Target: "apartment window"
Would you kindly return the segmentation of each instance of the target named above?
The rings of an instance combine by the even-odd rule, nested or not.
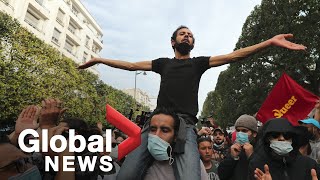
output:
[[[37,30],[40,31],[38,27],[40,19],[41,18],[34,13],[28,10],[27,10],[26,14],[25,19],[24,21]]]
[[[87,59],[88,55],[85,51],[83,57],[83,63],[85,63]]]
[[[64,47],[69,53],[73,54],[73,52],[74,44],[67,40],[65,43],[65,47]]]
[[[86,36],[85,46],[89,48],[89,44],[90,38],[89,36]]]
[[[98,43],[94,42],[93,41],[92,50],[92,51],[98,54],[101,50],[100,46],[96,44]]]
[[[71,33],[75,34],[77,28],[76,27],[76,26],[71,23],[70,22],[68,29]]]
[[[72,6],[71,10],[74,15],[78,16],[79,11],[77,10],[75,6]]]
[[[63,26],[64,26],[64,22],[63,24],[64,21],[65,13],[60,9],[59,8],[57,16],[56,21]]]
[[[54,28],[53,36],[52,37],[52,41],[56,44],[60,45],[59,41],[61,33],[58,29]]]
[[[36,2],[38,2],[42,7],[43,3],[43,0],[36,0]]]

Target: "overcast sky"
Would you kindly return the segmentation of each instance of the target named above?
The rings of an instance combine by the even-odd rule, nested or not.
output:
[[[145,60],[152,60],[161,57],[175,57],[170,42],[170,38],[173,32],[179,25],[187,25],[193,33],[195,38],[195,48],[191,51],[191,56],[211,56],[224,54],[232,52],[241,33],[243,24],[248,16],[255,6],[260,4],[262,0],[186,0],[182,1],[172,0],[80,0],[96,20],[103,30],[103,39],[104,47],[100,55],[105,58],[118,59],[133,62]],[[118,89],[134,88],[135,72],[121,70],[108,67],[104,65],[99,65],[97,67],[101,74],[101,79],[106,83]],[[216,85],[219,73],[227,68],[227,65],[222,66],[209,69],[202,77],[199,90],[199,115],[208,92],[213,91]],[[152,72],[148,72],[145,76],[141,74],[137,76],[137,88],[146,92],[152,97],[157,97],[160,83],[160,76]]]

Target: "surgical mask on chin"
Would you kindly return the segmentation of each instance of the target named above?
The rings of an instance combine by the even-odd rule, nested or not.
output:
[[[24,172],[14,176],[9,177],[8,180],[32,180],[30,179],[35,180],[41,180],[42,178],[40,173],[37,167],[35,166],[33,166],[33,167],[29,169]]]
[[[169,163],[171,166],[174,160],[172,157],[172,148],[169,143],[163,140],[159,137],[155,135],[151,134],[149,134],[148,137],[148,146],[147,146],[150,153],[156,160],[160,161],[169,160]],[[168,156],[167,149],[170,148],[170,157]]]
[[[214,146],[219,149],[220,148],[224,146],[224,145],[223,141],[221,144],[218,144],[214,143]]]
[[[236,138],[235,142],[236,142],[242,145],[246,143],[250,143],[249,142],[248,134],[243,132],[236,132]]]
[[[275,153],[281,156],[288,154],[293,150],[292,143],[293,142],[287,141],[282,141],[272,140],[274,141],[270,141],[270,146]]]

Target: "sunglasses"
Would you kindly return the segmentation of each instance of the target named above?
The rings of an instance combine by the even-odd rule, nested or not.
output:
[[[281,134],[283,136],[285,140],[287,140],[292,139],[293,135],[292,133],[284,133],[276,132],[272,132],[270,135],[271,137],[275,139],[279,137]]]

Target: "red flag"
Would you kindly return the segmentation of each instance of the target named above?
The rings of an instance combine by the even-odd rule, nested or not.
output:
[[[257,119],[263,123],[272,118],[285,118],[289,120],[293,125],[298,125],[298,120],[305,119],[308,114],[315,106],[316,102],[319,98],[315,95],[306,90],[297,83],[292,79],[285,73],[283,73],[279,80],[274,87],[260,108],[257,114]]]

